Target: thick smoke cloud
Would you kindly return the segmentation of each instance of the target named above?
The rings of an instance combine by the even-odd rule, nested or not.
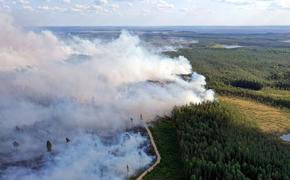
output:
[[[64,48],[58,40],[52,33],[48,32],[44,32],[39,35],[31,32],[25,33],[23,32],[13,24],[13,21],[10,16],[0,13],[0,33],[0,47],[1,51],[0,55],[1,63],[1,70],[10,70],[18,66],[22,67],[29,66],[38,65],[44,63],[48,63],[45,61],[51,61],[56,60],[63,59],[67,53]]]
[[[133,175],[138,170],[150,164],[153,158],[145,154],[146,139],[137,133],[125,134],[124,130],[142,123],[137,119],[141,113],[146,121],[151,121],[158,115],[162,116],[169,113],[175,105],[181,105],[189,103],[198,103],[214,100],[214,91],[204,89],[206,82],[203,76],[193,73],[191,80],[185,80],[178,75],[192,73],[191,66],[186,58],[182,57],[173,59],[150,52],[140,45],[138,37],[123,32],[118,39],[107,43],[98,43],[76,37],[65,41],[58,38],[49,32],[43,32],[39,34],[32,32],[25,32],[15,26],[9,16],[0,13],[0,156],[0,164],[35,159],[42,157],[48,161],[37,171],[22,167],[0,168],[0,178],[11,179],[60,179],[120,179],[127,178],[126,165],[130,167],[129,175]],[[56,155],[52,156],[46,153],[45,145],[47,140],[51,141]],[[67,145],[64,141],[67,136],[73,141]],[[131,116],[135,121],[130,121]],[[110,142],[106,142],[109,136]]]
[[[87,180],[104,179],[108,180],[121,179],[125,179],[135,174],[134,173],[139,169],[143,168],[152,161],[152,157],[148,156],[142,149],[139,149],[140,144],[146,143],[146,139],[138,134],[131,134],[123,133],[113,138],[113,143],[107,144],[103,142],[98,136],[80,134],[70,145],[62,145],[66,147],[60,147],[63,152],[53,157],[48,155],[46,155],[44,160],[49,162],[40,170],[32,170],[22,167],[16,167],[7,169],[1,178],[4,180],[15,180],[19,179],[24,180],[65,180],[63,179],[81,180],[85,179]],[[127,171],[127,165],[129,165],[129,171]]]

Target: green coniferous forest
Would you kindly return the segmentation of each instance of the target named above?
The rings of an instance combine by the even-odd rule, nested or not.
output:
[[[182,155],[181,155],[185,168],[185,175],[186,179],[290,179],[290,145],[281,141],[273,136],[269,136],[261,132],[242,119],[239,113],[234,112],[224,104],[216,102],[214,103],[207,103],[199,105],[190,105],[177,108],[173,111],[172,118],[177,122],[177,134]]]

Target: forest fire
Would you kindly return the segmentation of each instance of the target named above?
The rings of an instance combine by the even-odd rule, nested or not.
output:
[[[0,23],[4,25],[0,33],[0,115],[1,120],[0,143],[0,179],[7,179],[60,179],[123,179],[133,175],[151,164],[155,157],[150,153],[150,144],[147,136],[138,128],[138,132],[134,129],[143,125],[142,121],[134,119],[144,118],[146,122],[153,121],[156,116],[162,116],[170,113],[173,107],[189,103],[198,103],[214,100],[214,91],[205,89],[205,78],[193,72],[187,59],[183,57],[171,58],[150,52],[140,45],[140,39],[125,32],[121,33],[119,38],[105,43],[101,43],[76,37],[69,39],[62,39],[49,32],[36,33],[23,31],[14,25],[10,17],[1,14]],[[182,78],[177,74],[187,74],[186,79]]]

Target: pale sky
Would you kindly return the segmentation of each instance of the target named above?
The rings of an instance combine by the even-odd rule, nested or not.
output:
[[[26,26],[117,26],[137,26],[192,25],[290,25],[290,0],[0,0],[0,10],[12,14],[18,22]]]

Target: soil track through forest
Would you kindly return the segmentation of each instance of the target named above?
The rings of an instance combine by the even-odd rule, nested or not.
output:
[[[152,144],[153,148],[157,158],[154,164],[144,171],[141,175],[136,178],[136,180],[141,180],[156,167],[160,162],[161,158],[158,150],[156,145],[152,134],[150,130],[146,124],[145,127],[145,128],[149,136],[151,144]]]

